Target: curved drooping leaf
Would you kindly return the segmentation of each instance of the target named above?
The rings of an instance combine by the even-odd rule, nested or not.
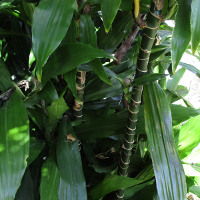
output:
[[[89,192],[90,197],[91,195],[92,200],[98,200],[100,199],[107,194],[116,190],[129,187],[140,184],[141,183],[145,181],[133,178],[123,176],[113,175],[112,176],[108,176],[99,184],[93,189]]]
[[[38,75],[38,79],[41,80],[42,70],[43,65],[45,64],[50,54],[54,52],[56,48],[57,48],[67,32],[68,29],[70,24],[75,6],[76,1],[74,0],[58,0],[54,1],[42,0],[39,4],[35,9],[33,17],[32,35],[33,45],[33,49],[36,59],[37,62],[36,67]]]
[[[97,48],[97,41],[96,32],[92,19],[87,15],[82,15],[80,19],[80,41],[84,43],[89,44],[94,47]],[[105,71],[100,60],[98,59],[94,59],[93,61],[89,62],[89,65],[92,69],[97,75],[100,79],[109,84],[111,84],[110,80],[109,80]]]
[[[200,70],[194,66],[189,64],[180,62],[179,65],[190,71],[194,73],[200,78]]]
[[[103,57],[114,58],[109,54],[100,49],[97,49],[87,44],[79,43],[73,43],[71,44],[66,44],[58,48],[51,57],[46,64],[43,69],[43,73],[42,82],[44,84],[51,78],[60,74],[63,74],[72,70],[81,64],[86,63],[96,58],[101,58]]]
[[[200,115],[198,116],[197,116],[188,120],[187,123],[182,126],[179,133],[178,142],[178,146],[179,154],[181,159],[184,158],[189,155],[194,148],[200,143]]]
[[[176,68],[178,65],[179,61],[180,61],[183,54],[189,44],[191,37],[190,24],[191,6],[191,0],[183,1],[184,0],[179,0],[179,6],[175,21],[176,23],[173,33],[172,38],[172,62],[173,72],[175,72]]]
[[[117,13],[120,6],[122,0],[114,0],[116,1],[110,0],[101,0],[101,8],[103,20],[104,28],[105,26],[105,31],[108,33],[111,27],[113,21]]]
[[[27,165],[26,160],[28,156],[29,150],[29,124],[28,117],[27,113],[20,96],[15,90],[9,98],[8,101],[4,102],[2,107],[0,109],[0,152],[0,173],[1,171],[0,180],[0,186],[1,190],[0,195],[0,199],[13,200],[16,192],[20,184]]]
[[[58,135],[58,143],[56,148],[57,162],[61,178],[63,183],[66,187],[65,186],[65,191],[59,191],[59,199],[64,199],[69,200],[67,199],[86,200],[87,198],[86,185],[82,167],[81,158],[79,150],[78,142],[77,140],[73,141],[67,140],[66,135],[71,134],[73,134],[73,130],[71,126],[70,121],[64,119],[61,123],[59,128]]]
[[[200,14],[199,9],[200,11],[200,4],[198,0],[192,0],[191,9],[191,20],[190,18],[191,24],[191,28],[192,44],[192,51],[194,55],[195,53],[195,52],[200,42]]]
[[[174,200],[185,200],[186,192],[186,184],[184,172],[177,151],[176,146],[173,139],[172,132],[172,124],[171,113],[169,105],[165,94],[161,88],[157,83],[153,83],[144,87],[145,119],[145,128],[150,151],[153,163],[156,182],[158,194],[160,199],[163,200],[169,199]]]
[[[56,164],[55,159],[54,159],[51,154],[45,161],[42,168],[42,174],[40,186],[40,194],[41,200],[58,200],[58,196],[59,182],[60,176],[59,171]]]

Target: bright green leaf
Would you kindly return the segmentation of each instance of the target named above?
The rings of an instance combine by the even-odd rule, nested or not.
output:
[[[37,62],[36,67],[38,75],[38,79],[41,80],[42,68],[46,62],[50,54],[52,54],[59,45],[67,32],[68,29],[71,22],[72,17],[75,6],[76,0],[55,0],[57,1],[42,0],[39,4],[35,9],[33,17],[32,35],[33,45],[33,49]]]
[[[189,119],[181,128],[179,134],[178,142],[178,146],[179,154],[181,158],[184,158],[189,155],[194,148],[200,143],[200,114],[199,116]]]
[[[0,186],[1,190],[0,195],[0,199],[5,200],[13,200],[17,191],[24,173],[27,165],[26,160],[28,156],[29,150],[29,122],[27,113],[20,96],[16,90],[3,105],[0,109],[0,152],[0,170],[1,174],[0,179]]]
[[[58,200],[58,191],[60,175],[57,167],[56,162],[52,156],[50,155],[45,161],[45,162],[43,165],[41,172],[42,174],[40,186],[40,194],[41,200]]]
[[[54,123],[53,124],[57,122],[62,116],[65,111],[68,110],[68,107],[64,99],[65,98],[62,98],[54,100],[50,106],[48,107],[47,108],[48,115],[50,123]]]
[[[191,20],[191,28],[192,44],[192,51],[194,55],[196,50],[200,42],[200,14],[199,9],[200,11],[200,5],[199,0],[192,0],[191,11],[191,17],[190,22]]]
[[[110,29],[114,19],[117,13],[120,6],[122,0],[101,0],[101,8],[103,20],[104,28],[105,26],[105,31],[108,33]]]

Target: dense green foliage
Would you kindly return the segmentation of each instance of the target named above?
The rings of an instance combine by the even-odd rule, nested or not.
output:
[[[200,126],[200,109],[196,109],[184,98],[190,91],[179,83],[187,69],[200,77],[200,71],[193,66],[180,61],[184,52],[193,53],[200,61],[200,24],[199,0],[141,0],[139,10],[137,0],[3,0],[0,3],[0,189],[0,200],[103,200],[122,199],[139,200],[185,200],[189,192],[200,197]],[[175,25],[174,29],[166,24],[167,19],[175,20]],[[184,100],[185,106],[173,103],[180,99]],[[134,13],[140,11],[139,15],[135,17]]]

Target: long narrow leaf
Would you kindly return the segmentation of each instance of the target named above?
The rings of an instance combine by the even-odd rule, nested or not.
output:
[[[71,199],[82,200],[86,200],[87,198],[85,179],[83,173],[81,158],[79,150],[78,141],[68,141],[66,137],[66,135],[71,134],[73,134],[73,131],[71,125],[69,121],[63,120],[59,128],[59,139],[56,150],[57,158],[57,162],[60,173],[62,180],[66,186],[65,189],[64,193],[65,195],[65,199],[69,200]],[[59,199],[63,199],[63,192],[59,193]]]
[[[176,68],[178,65],[179,61],[180,61],[183,54],[189,44],[191,37],[190,24],[191,6],[191,0],[183,1],[185,0],[179,0],[179,7],[178,12],[176,16],[176,21],[175,19],[176,24],[173,32],[172,41],[172,56],[173,72],[175,72]]]
[[[191,33],[192,39],[192,50],[193,54],[194,54],[199,44],[200,40],[200,14],[199,9],[200,11],[200,5],[199,0],[194,0],[192,1],[191,10],[191,31],[192,35]]]
[[[48,157],[43,165],[42,170],[42,174],[40,186],[40,192],[41,200],[58,200],[58,190],[60,175],[55,161],[53,157],[51,156],[49,157]]]
[[[21,99],[20,95],[15,91],[9,98],[8,102],[4,102],[3,107],[0,108],[0,151],[0,186],[1,190],[0,195],[0,199],[5,200],[13,200],[16,192],[20,184],[27,165],[26,160],[28,156],[29,150],[29,129],[28,116],[25,108]]]
[[[55,0],[57,1],[42,0],[39,4],[35,9],[33,17],[32,37],[33,43],[33,49],[36,59],[37,62],[36,67],[38,71],[38,76],[39,80],[41,80],[42,70],[43,65],[45,64],[50,54],[55,51],[55,50],[58,46],[64,37],[69,27],[72,17],[75,6],[76,1],[74,0]]]
[[[171,113],[169,105],[165,94],[157,83],[152,83],[151,85],[145,86],[144,92],[145,112],[145,127],[151,155],[153,163],[155,176],[156,180],[157,189],[160,200],[164,200],[168,199],[173,200],[185,200],[186,190],[186,185],[184,172],[177,151],[173,138],[172,133],[172,124]]]

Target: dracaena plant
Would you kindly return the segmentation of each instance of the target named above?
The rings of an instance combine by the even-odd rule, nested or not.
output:
[[[184,52],[192,54],[200,60],[199,54],[200,30],[200,3],[196,0],[185,1],[181,0],[69,0],[1,0],[0,5],[0,139],[0,200],[85,200],[128,199],[133,200],[140,199],[181,200],[200,197],[200,180],[198,176],[200,167],[199,151],[200,135],[200,110],[195,108],[185,97],[189,91],[186,87],[178,85],[186,70],[193,72],[200,78],[200,71],[195,67],[180,61]],[[166,23],[168,19],[175,21],[174,29]],[[173,104],[181,99],[186,105]]]

